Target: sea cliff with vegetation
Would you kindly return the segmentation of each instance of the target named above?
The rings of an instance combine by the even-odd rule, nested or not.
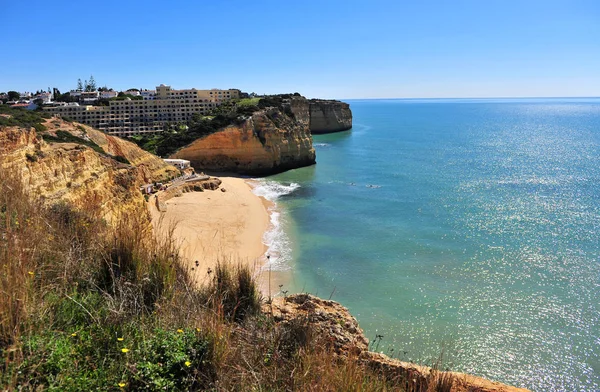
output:
[[[352,127],[352,115],[348,104],[339,101],[309,100],[296,93],[243,99],[229,101],[216,108],[210,116],[197,115],[187,124],[174,127],[167,132],[155,136],[134,138],[140,146],[159,155],[190,160],[193,166],[199,170],[257,175],[267,175],[314,164],[316,160],[311,134],[341,131]]]
[[[15,109],[0,108],[0,319],[0,390],[93,390],[165,390],[176,391],[203,390],[422,391],[523,391],[519,389],[471,376],[400,362],[369,350],[369,344],[355,318],[340,304],[303,294],[264,299],[258,291],[252,272],[247,267],[222,263],[208,273],[207,283],[201,286],[192,282],[190,271],[183,266],[173,236],[157,236],[153,230],[145,201],[138,188],[141,183],[164,180],[177,175],[177,170],[129,142],[103,134],[86,126]]]

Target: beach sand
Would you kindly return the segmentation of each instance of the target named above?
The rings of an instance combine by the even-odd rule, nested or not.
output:
[[[218,261],[249,264],[256,273],[264,263],[266,247],[262,241],[263,235],[269,226],[268,201],[254,194],[244,179],[232,177],[219,177],[226,192],[220,190],[184,193],[181,197],[174,197],[167,201],[167,212],[159,212],[152,202],[148,203],[155,229],[164,235],[174,225],[174,235],[185,265],[189,269],[194,280],[199,284],[206,282],[208,268],[213,269]]]

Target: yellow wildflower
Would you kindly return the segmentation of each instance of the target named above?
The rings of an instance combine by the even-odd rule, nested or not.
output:
[[[197,333],[198,332],[201,332],[201,329],[200,328],[196,328]]]
[[[77,336],[77,333],[75,332],[70,335],[74,337]]]
[[[128,348],[123,348],[120,350],[124,353],[126,353],[130,351]]]
[[[117,339],[118,341],[122,341],[125,339],[121,337],[118,337]]]
[[[191,363],[190,361],[185,361],[185,365],[186,367],[190,367]]]
[[[121,383],[118,383],[118,385],[120,388],[124,388],[126,385],[127,384],[123,382],[119,382]]]
[[[184,331],[181,329],[177,329],[178,334],[179,333],[183,333]]]
[[[28,274],[32,276],[34,275],[34,272],[32,271],[28,271]]]

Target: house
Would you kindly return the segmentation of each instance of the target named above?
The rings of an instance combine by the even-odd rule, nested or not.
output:
[[[16,108],[20,108],[30,110],[34,110],[39,106],[31,101],[25,101],[27,102],[22,102],[16,103],[11,105],[11,107]]]
[[[181,170],[183,170],[190,167],[190,161],[181,159],[164,159],[165,162],[178,168]]]
[[[101,92],[100,93],[100,98],[104,99],[108,99],[115,98],[118,96],[118,92],[114,91],[103,91]]]
[[[36,99],[41,99],[43,104],[49,103],[52,102],[52,93],[45,92],[41,92],[43,93],[38,94],[33,98]]]
[[[100,95],[98,91],[92,91],[90,92],[81,92],[79,97],[79,101],[83,103],[92,103],[98,100]]]
[[[139,91],[135,89],[130,89],[124,92],[127,95],[135,96],[139,96],[141,95]]]

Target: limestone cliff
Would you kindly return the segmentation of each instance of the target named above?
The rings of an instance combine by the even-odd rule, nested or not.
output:
[[[60,130],[66,131],[77,137],[90,140],[100,147],[106,153],[115,157],[121,157],[125,161],[136,167],[141,181],[146,183],[163,181],[181,174],[178,169],[171,165],[166,164],[163,160],[145,151],[133,143],[120,138],[106,134],[91,127],[77,123],[66,122],[58,118],[53,118],[46,121],[44,124],[50,133]]]
[[[454,372],[443,372],[427,367],[390,358],[382,354],[368,351],[368,340],[365,336],[356,319],[349,313],[348,309],[333,301],[325,300],[306,294],[298,294],[276,299],[263,305],[263,312],[272,316],[276,322],[289,322],[295,319],[307,320],[314,333],[330,343],[337,354],[350,359],[355,359],[361,363],[383,373],[387,379],[407,386],[407,390],[414,391],[435,390],[427,388],[434,384],[439,376],[452,378],[450,392],[466,392],[470,391],[487,392],[527,392],[526,389],[518,388],[470,375]]]
[[[231,172],[255,175],[266,175],[304,166],[315,164],[315,154],[309,129],[309,110],[308,101],[302,98],[289,100],[283,110],[279,107],[268,107],[255,112],[244,120],[238,125],[231,125],[220,131],[197,140],[173,154],[171,157],[189,160],[195,168],[207,171]]]
[[[322,100],[314,99],[310,101],[310,130],[312,134],[322,134],[343,131],[352,128],[352,114],[349,104],[343,102],[332,100]]]
[[[33,130],[12,127],[0,129],[0,165],[7,175],[14,174],[21,179],[26,189],[34,196],[42,199],[49,203],[65,201],[77,208],[84,209],[89,206],[99,206],[105,213],[104,217],[110,220],[117,211],[130,207],[138,207],[144,200],[138,189],[138,173],[135,167],[119,163],[112,159],[102,155],[88,147],[73,143],[50,144],[43,141]]]
[[[47,143],[42,136],[32,128],[22,127],[0,127],[0,166],[7,175],[13,174],[20,178],[26,189],[33,195],[51,204],[61,201],[68,202],[76,208],[100,207],[106,219],[111,220],[118,211],[129,208],[138,208],[143,205],[144,199],[138,188],[144,182],[157,181],[163,178],[177,175],[179,171],[131,143],[105,135],[91,128],[74,123],[69,123],[56,119],[48,119],[44,125],[47,129],[40,133],[52,138],[59,132],[68,132],[77,136],[74,140],[90,140],[95,142],[88,145],[73,142]],[[115,156],[118,156],[132,164],[116,161]]]

